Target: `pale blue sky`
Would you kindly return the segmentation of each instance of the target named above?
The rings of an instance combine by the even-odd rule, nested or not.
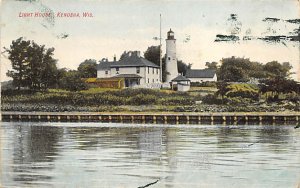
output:
[[[160,43],[151,38],[159,35],[159,14],[162,14],[162,38],[166,39],[166,33],[171,27],[174,32],[177,43],[177,50],[178,58],[188,63],[192,63],[194,68],[203,68],[206,61],[218,61],[224,57],[236,56],[248,58],[265,63],[272,60],[277,60],[281,62],[287,61],[293,64],[295,71],[299,69],[299,43],[271,44],[260,41],[242,41],[238,43],[218,43],[214,42],[216,34],[227,34],[230,27],[228,19],[232,13],[237,14],[241,27],[240,37],[244,36],[247,29],[251,29],[251,35],[262,36],[269,26],[280,34],[285,34],[300,26],[282,21],[272,24],[261,21],[266,17],[274,17],[282,19],[294,19],[299,18],[299,1],[295,0],[202,0],[188,0],[184,1],[174,0],[129,0],[125,1],[119,0],[71,0],[67,1],[49,0],[41,0],[34,2],[2,0],[1,7],[1,51],[3,46],[8,47],[12,41],[22,36],[41,44],[55,48],[55,56],[58,60],[58,66],[74,69],[84,60],[90,58],[99,60],[105,57],[112,59],[115,54],[119,57],[124,50],[139,50],[143,53],[150,45],[156,45]],[[55,18],[53,27],[47,20],[40,18],[18,18],[20,12],[37,12],[46,7],[50,9],[55,13],[60,12],[93,12],[94,18]],[[10,63],[1,55],[1,80],[7,80],[5,74],[10,67]],[[55,36],[63,33],[70,34],[66,39],[59,39]],[[187,43],[183,42],[186,35],[190,35],[191,40]],[[165,52],[165,44],[163,39],[163,52]]]

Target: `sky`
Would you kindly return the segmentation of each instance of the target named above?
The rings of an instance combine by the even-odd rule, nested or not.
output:
[[[160,13],[162,24],[162,45],[163,55],[165,51],[165,41],[167,33],[171,27],[175,34],[178,58],[186,63],[192,63],[192,68],[197,69],[205,68],[205,62],[220,61],[221,59],[234,56],[248,58],[253,61],[265,63],[275,60],[279,62],[289,62],[293,65],[294,79],[300,80],[300,49],[299,42],[286,41],[274,42],[267,42],[256,38],[272,35],[288,35],[295,29],[299,28],[299,24],[288,23],[287,19],[300,19],[300,5],[299,0],[190,0],[183,1],[177,0],[70,0],[64,1],[56,0],[1,0],[1,52],[5,51],[2,47],[9,47],[12,41],[22,37],[27,40],[33,40],[39,44],[44,45],[48,48],[55,47],[54,58],[58,60],[58,68],[76,69],[80,63],[87,59],[94,59],[98,61],[104,58],[112,60],[115,54],[118,59],[124,51],[137,50],[143,54],[149,46],[159,45],[159,41],[152,38],[160,36]],[[215,42],[217,34],[228,35],[234,34],[241,39],[245,36],[255,36],[254,40],[247,40]],[[10,80],[5,74],[11,67],[6,53],[1,53],[1,81]],[[58,17],[59,12],[79,14],[81,17]],[[33,14],[47,12],[53,13],[53,17],[35,17]],[[278,22],[262,21],[267,18],[279,18]],[[82,17],[83,12],[90,12],[93,17]],[[33,13],[32,17],[24,17],[24,13]],[[231,14],[235,15],[235,19],[231,19]]]

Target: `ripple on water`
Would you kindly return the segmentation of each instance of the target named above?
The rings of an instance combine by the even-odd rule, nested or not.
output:
[[[300,179],[299,171],[300,167],[300,131],[296,130],[291,126],[236,126],[184,125],[147,125],[84,123],[27,123],[11,122],[2,124],[0,128],[4,136],[0,137],[1,143],[1,167],[2,175],[1,180],[3,185],[19,187],[83,187],[87,185],[94,187],[136,187],[158,180],[157,187],[239,187],[243,186],[256,187],[295,187]]]

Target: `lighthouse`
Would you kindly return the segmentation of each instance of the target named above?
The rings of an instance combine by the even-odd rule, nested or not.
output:
[[[170,29],[171,30],[167,32],[166,47],[166,71],[167,73],[166,77],[166,81],[167,83],[172,82],[170,81],[178,76],[177,60],[176,55],[176,40],[174,37],[174,32]]]

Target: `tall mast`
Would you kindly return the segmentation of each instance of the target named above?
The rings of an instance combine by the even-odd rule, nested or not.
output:
[[[163,82],[162,79],[162,61],[161,52],[162,54],[161,45],[162,47],[161,41],[162,37],[161,39],[161,13],[160,16],[160,35],[159,40],[160,38],[160,44],[159,48],[160,52],[159,54],[160,64],[160,81]]]

